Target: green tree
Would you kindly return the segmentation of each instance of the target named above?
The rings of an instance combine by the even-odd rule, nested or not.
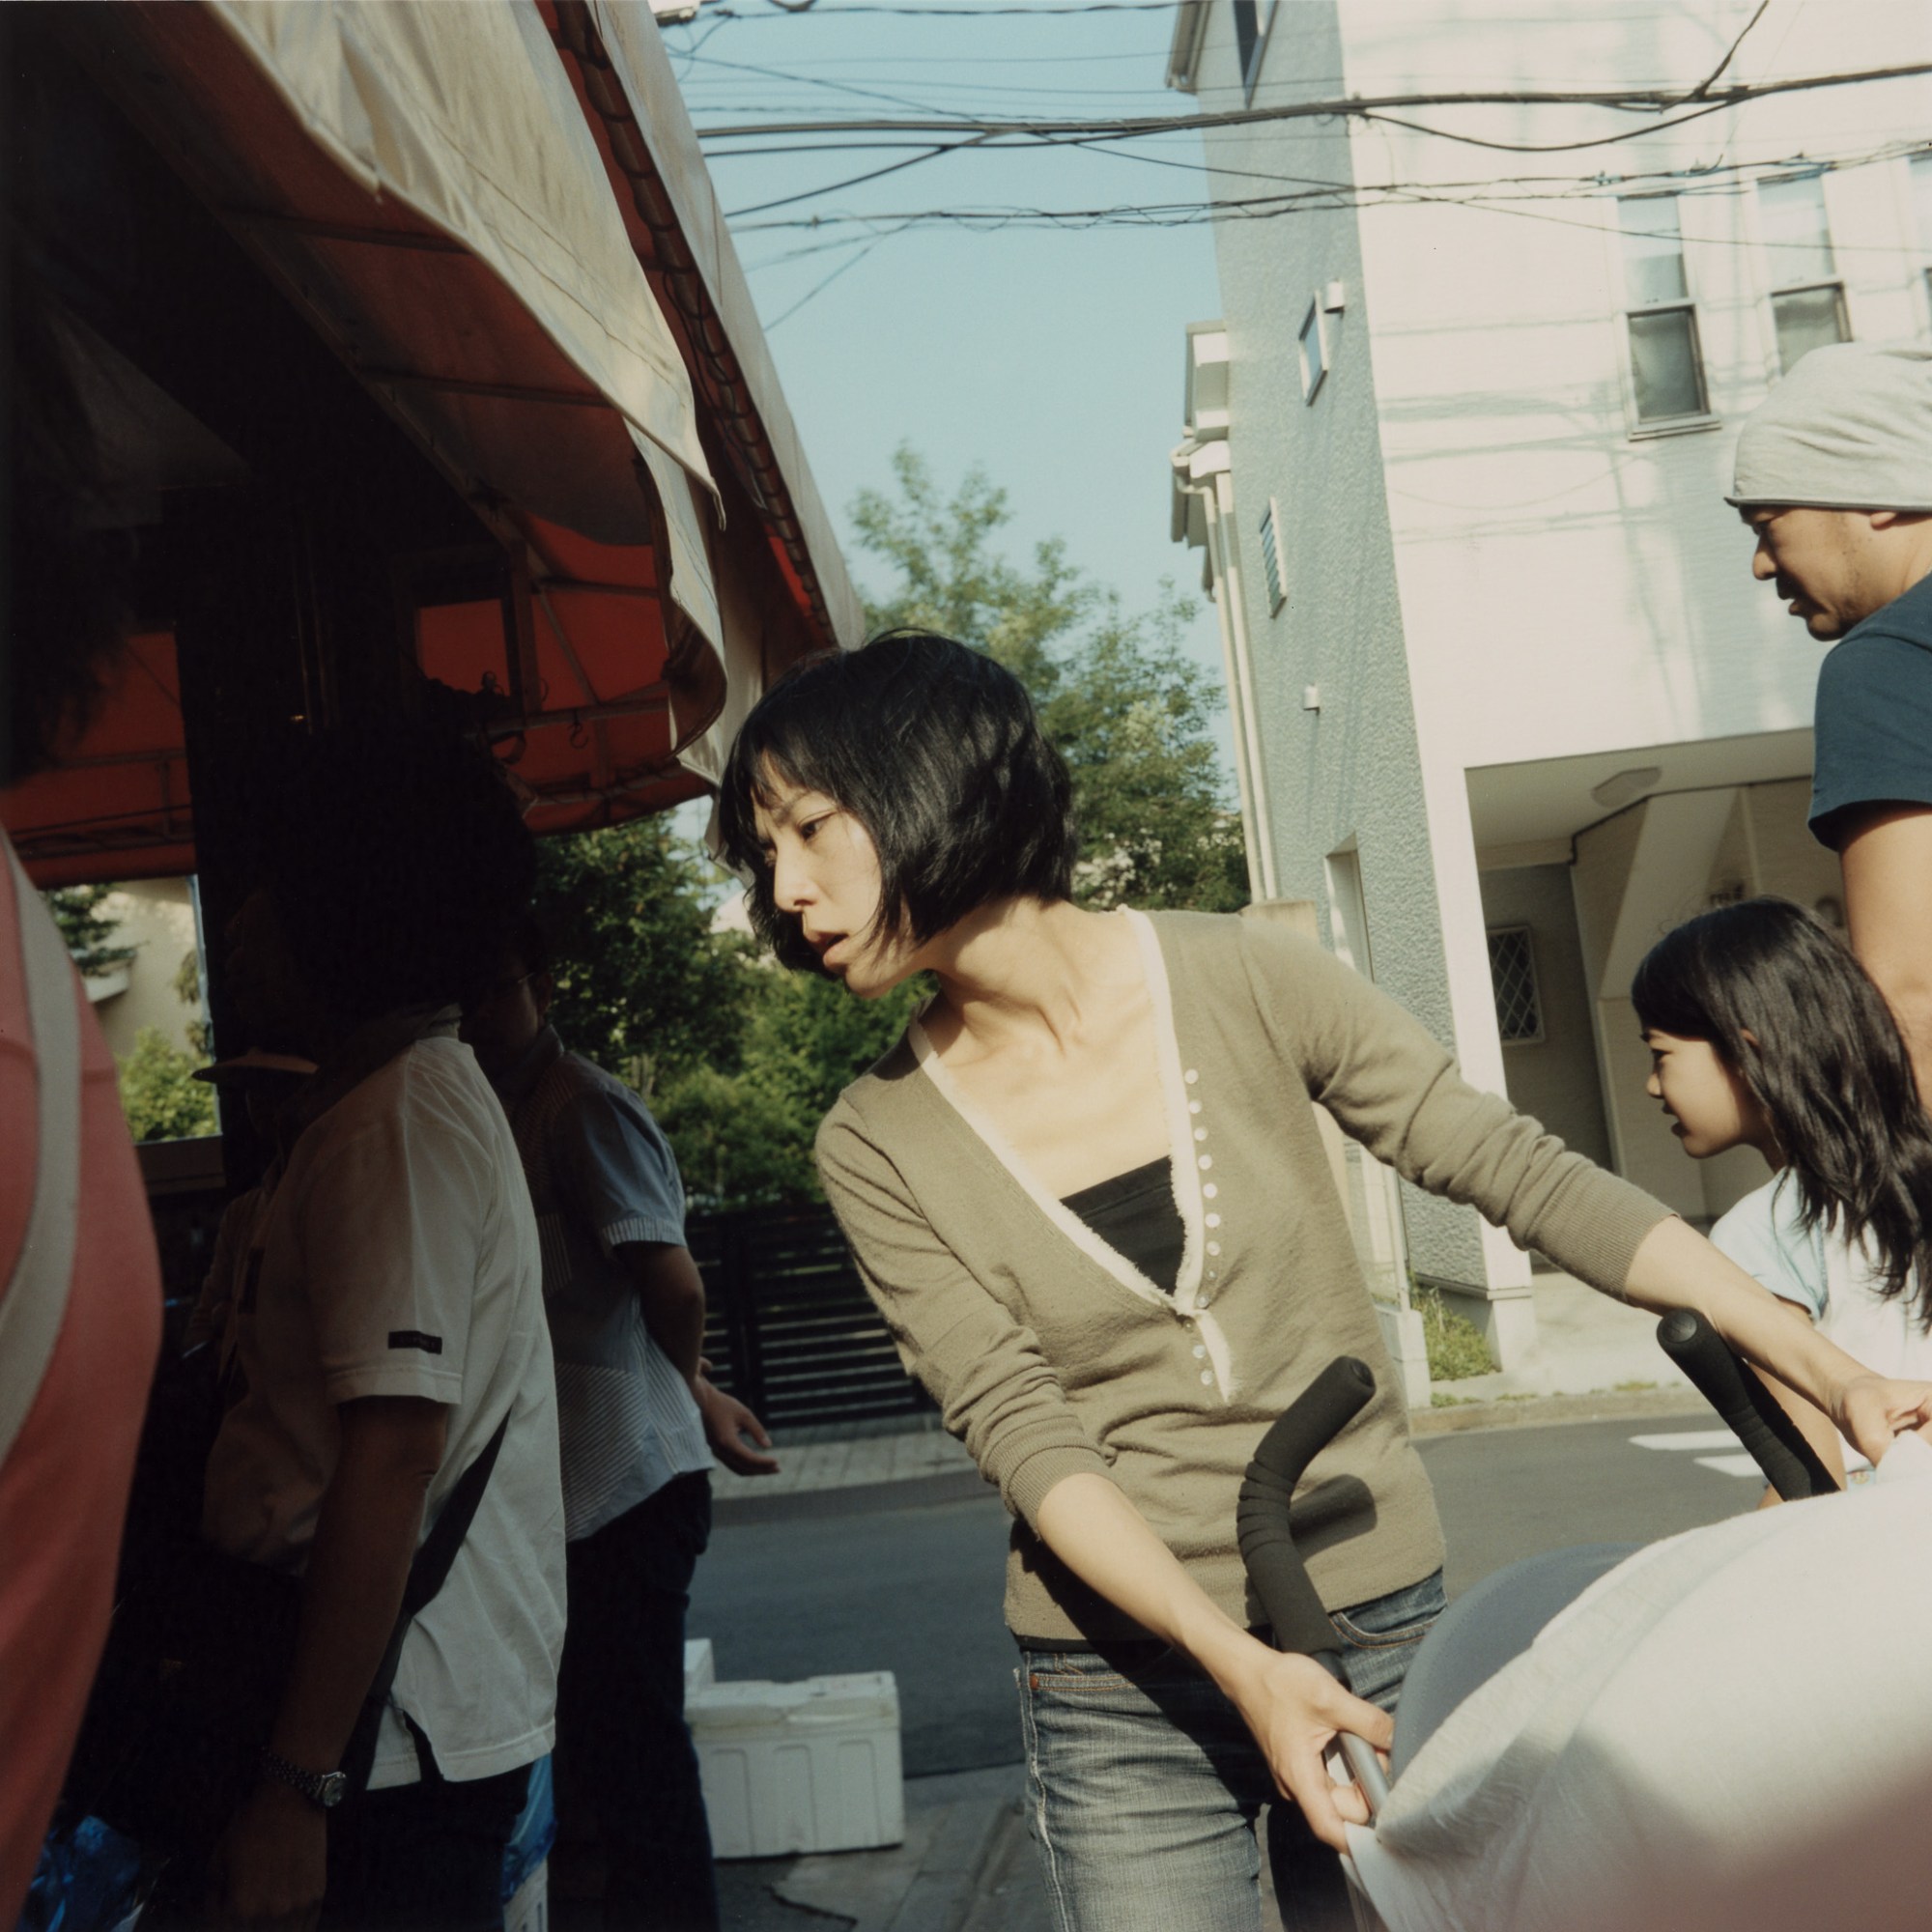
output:
[[[844,1086],[892,1046],[925,989],[916,980],[876,1001],[859,1002],[835,981],[763,962],[755,972],[756,987],[748,1004],[739,1068],[733,1073],[703,1066],[663,1083],[654,1108],[670,1140],[694,1205],[712,1209],[821,1200],[822,1196],[811,1150],[817,1126]]]
[[[213,1088],[191,1077],[202,1060],[190,1052],[174,1047],[159,1028],[148,1027],[138,1031],[132,1051],[119,1063],[119,1094],[134,1141],[170,1140],[212,1134],[216,1130]]]
[[[137,948],[113,943],[121,923],[117,917],[101,910],[103,901],[119,888],[113,884],[94,884],[55,889],[44,895],[46,904],[79,971],[88,978],[102,975],[118,964],[132,959]]]
[[[576,836],[544,840],[539,847],[538,911],[553,943],[557,988],[552,1017],[568,1045],[649,1094],[657,1080],[699,1066],[736,1070],[751,969],[743,941],[711,930],[717,870],[662,819],[647,819]]]
[[[1074,889],[1083,904],[1234,910],[1249,898],[1238,815],[1231,810],[1210,725],[1221,699],[1209,676],[1183,651],[1180,636],[1195,608],[1169,584],[1152,611],[1128,614],[1117,593],[1084,581],[1057,538],[1036,544],[1030,568],[1017,565],[993,548],[998,532],[1012,520],[1006,494],[976,468],[948,498],[918,453],[903,444],[892,458],[897,495],[862,491],[851,511],[862,547],[890,565],[897,580],[889,595],[867,602],[871,626],[917,625],[988,651],[1028,685],[1046,734],[1068,763],[1084,851]]]
[[[197,1065],[205,1065],[212,1057],[213,1049],[209,1025],[203,1010],[200,963],[197,948],[190,948],[185,954],[172,983],[178,998],[193,1010],[193,1015],[186,1023],[185,1030],[190,1051],[197,1056]]]

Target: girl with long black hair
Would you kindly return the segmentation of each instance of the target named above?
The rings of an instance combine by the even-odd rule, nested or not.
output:
[[[1687,1151],[1700,1160],[1744,1145],[1760,1151],[1773,1178],[1732,1208],[1712,1229],[1712,1243],[1841,1347],[1884,1376],[1932,1374],[1932,1141],[1905,1045],[1881,994],[1847,949],[1798,905],[1763,896],[1709,912],[1673,930],[1644,957],[1635,975],[1632,995],[1654,1061],[1648,1091],[1662,1102]],[[1812,1406],[1793,1398],[1787,1404],[1833,1473],[1869,1466]]]

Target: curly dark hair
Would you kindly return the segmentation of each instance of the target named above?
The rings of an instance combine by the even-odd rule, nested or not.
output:
[[[803,940],[798,921],[773,903],[771,867],[759,843],[753,813],[771,801],[771,780],[824,794],[861,822],[879,855],[883,895],[874,931],[919,944],[983,905],[1009,895],[1052,901],[1068,897],[1078,843],[1066,767],[1040,730],[1030,697],[1018,679],[985,653],[934,633],[901,629],[882,634],[855,652],[823,653],[798,664],[764,696],[738,731],[721,783],[718,824],[725,855],[752,879],[746,901],[753,929],[787,966],[817,971],[818,956]]]

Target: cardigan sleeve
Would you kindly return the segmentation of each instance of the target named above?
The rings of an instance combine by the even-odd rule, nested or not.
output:
[[[1109,1463],[1076,1419],[1036,1337],[970,1272],[925,1220],[902,1177],[841,1102],[820,1127],[815,1148],[821,1176],[865,1286],[893,1336],[904,1365],[938,1403],[946,1430],[964,1441],[983,1476],[997,1486],[1009,1510],[1033,1526],[1047,1492],[1068,1474],[1094,1473],[1112,1480]]]
[[[1642,1190],[1594,1165],[1497,1094],[1478,1091],[1461,1076],[1449,1052],[1408,1012],[1345,963],[1299,935],[1245,922],[1250,927],[1250,961],[1263,1009],[1280,1050],[1299,1068],[1309,1094],[1328,1108],[1347,1132],[1413,1183],[1477,1209],[1525,1248],[1533,1248],[1597,1289],[1620,1296],[1638,1245],[1672,1210]]]

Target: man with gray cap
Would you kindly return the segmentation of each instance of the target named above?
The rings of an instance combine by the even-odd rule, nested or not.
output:
[[[1812,833],[1839,854],[1852,947],[1888,1000],[1911,1049],[1921,1093],[1932,1096],[1932,347],[1895,344],[1835,344],[1807,354],[1747,422],[1739,438],[1732,502],[1757,536],[1752,574],[1775,586],[1813,637],[1831,645],[1817,689]]]

